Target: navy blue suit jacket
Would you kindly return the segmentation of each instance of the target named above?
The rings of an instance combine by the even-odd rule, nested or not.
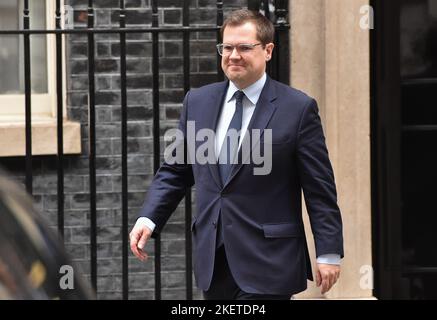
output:
[[[198,286],[203,290],[209,289],[213,272],[218,215],[221,211],[224,243],[230,268],[237,284],[244,292],[266,294],[293,294],[307,289],[307,279],[313,280],[302,218],[301,191],[303,190],[314,236],[317,256],[335,253],[343,257],[342,221],[338,206],[333,172],[329,159],[316,101],[301,92],[268,77],[247,130],[272,128],[272,169],[269,175],[253,175],[254,164],[235,164],[226,185],[222,185],[217,164],[163,164],[155,176],[139,216],[151,218],[156,225],[155,233],[159,233],[185,194],[187,189],[195,184],[196,198],[196,214],[192,222],[193,247],[195,259],[194,270]],[[206,128],[215,130],[228,86],[228,80],[191,90],[185,97],[179,128],[186,134],[187,121],[195,121],[196,131]],[[253,141],[253,145],[265,143],[262,134],[258,141]],[[196,142],[197,148],[201,142]]]

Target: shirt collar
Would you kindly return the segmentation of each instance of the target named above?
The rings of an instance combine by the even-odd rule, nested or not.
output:
[[[242,90],[247,98],[249,99],[252,104],[256,105],[267,78],[266,73],[264,73],[261,78],[249,86]],[[228,102],[234,97],[235,92],[239,90],[235,84],[231,81],[229,81],[229,85],[225,101]]]

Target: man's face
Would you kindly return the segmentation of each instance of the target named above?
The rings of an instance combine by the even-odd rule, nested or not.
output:
[[[264,47],[260,45],[255,46],[251,51],[240,52],[236,47],[229,55],[222,55],[222,68],[227,77],[237,85],[239,89],[243,89],[250,85],[259,79],[265,71],[267,61],[271,59],[273,47],[274,47],[273,43],[269,43]],[[223,43],[232,45],[245,44],[256,44],[261,42],[257,38],[256,26],[251,22],[247,22],[239,26],[227,26],[224,31],[223,36]]]

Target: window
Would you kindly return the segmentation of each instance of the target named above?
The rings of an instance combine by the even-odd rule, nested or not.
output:
[[[22,35],[1,35],[0,40],[0,64],[2,68],[0,75],[0,116],[0,121],[22,120],[24,116],[24,46]],[[54,35],[31,35],[30,40],[31,50],[31,73],[32,107],[33,121],[54,116],[55,92],[55,65],[54,52],[55,44]],[[54,14],[53,1],[34,0],[29,2],[30,16],[30,29],[36,29],[54,28]],[[0,4],[0,28],[4,30],[14,30],[23,28],[23,1],[9,0],[2,0]]]
[[[32,143],[32,154],[56,154],[57,147],[56,138],[56,61],[55,57],[56,47],[55,34],[35,34],[30,36],[31,74]],[[0,35],[0,134],[2,138],[0,142],[0,156],[16,156],[25,154],[25,147],[24,122],[25,118],[24,63],[24,35]],[[30,29],[55,29],[55,0],[30,0],[29,4],[30,20]],[[23,29],[23,19],[24,1],[12,0],[0,0],[0,30],[16,30]],[[66,100],[64,95],[64,153],[80,153],[80,124],[66,121]],[[64,78],[63,85],[65,94],[65,72],[63,72]],[[63,68],[65,71],[65,61],[63,61]]]

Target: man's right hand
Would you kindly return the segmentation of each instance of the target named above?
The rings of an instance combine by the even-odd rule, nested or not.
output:
[[[129,236],[130,240],[130,247],[135,256],[142,261],[148,260],[148,254],[143,250],[148,240],[152,234],[152,230],[139,221],[137,221],[131,232]]]

